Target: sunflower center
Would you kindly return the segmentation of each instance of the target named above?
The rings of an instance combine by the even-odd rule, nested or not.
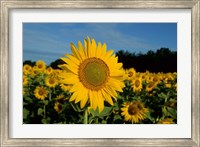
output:
[[[140,86],[140,81],[138,80],[135,81],[135,86],[138,87]]]
[[[128,76],[131,77],[133,76],[133,72],[129,72]]]
[[[100,89],[104,86],[108,79],[109,75],[109,69],[108,67],[103,60],[99,59],[94,57],[95,58],[89,58],[83,61],[79,68],[79,76],[80,80],[85,87],[89,89],[95,90],[99,90]]]
[[[38,68],[43,68],[43,66],[44,65],[40,64],[39,63]]]
[[[50,84],[54,84],[55,83],[55,79],[51,78],[50,80],[49,78],[49,82]]]
[[[43,95],[44,93],[43,89],[42,91],[41,89],[39,92],[39,95]]]
[[[138,113],[142,108],[143,107],[139,104],[136,103],[138,102],[135,102],[128,107],[128,112],[130,115],[134,115]]]

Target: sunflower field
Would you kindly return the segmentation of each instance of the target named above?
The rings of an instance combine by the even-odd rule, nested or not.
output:
[[[134,67],[127,69],[123,69],[123,64],[118,62],[118,57],[115,55],[113,50],[107,50],[106,45],[89,38],[89,37],[85,39],[83,45],[79,40],[77,48],[74,44],[71,44],[72,54],[67,54],[60,59],[65,63],[58,65],[59,69],[55,69],[50,66],[47,66],[45,62],[41,60],[37,61],[34,65],[24,64],[23,67],[23,123],[26,124],[177,124],[177,73],[152,73],[148,71],[144,72],[138,72]]]

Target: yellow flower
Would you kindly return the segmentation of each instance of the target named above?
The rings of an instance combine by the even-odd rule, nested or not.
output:
[[[63,107],[62,108],[62,104],[56,101],[54,105],[54,110],[59,113],[61,112]]]
[[[140,92],[142,89],[143,88],[142,84],[142,80],[139,76],[138,78],[134,78],[132,81],[132,87],[134,92]]]
[[[55,77],[51,76],[47,76],[45,80],[45,84],[49,87],[50,87],[54,88],[58,83],[57,79]]]
[[[60,84],[61,89],[64,91],[69,91],[72,86],[63,84]]]
[[[32,67],[30,65],[26,64],[23,66],[23,73],[24,75],[28,75],[31,74],[32,70]]]
[[[158,124],[174,124],[173,119],[171,118],[166,118],[158,122]]]
[[[58,95],[55,99],[55,100],[60,101],[61,100],[65,100],[67,98],[62,94]]]
[[[59,74],[61,79],[63,79],[59,81],[64,84],[70,84],[73,86],[70,90],[73,94],[70,99],[70,101],[75,101],[75,103],[81,102],[79,103],[81,108],[85,107],[86,103],[89,102],[91,107],[96,111],[97,107],[100,113],[104,108],[104,100],[108,102],[109,104],[113,105],[113,101],[112,98],[116,99],[118,95],[116,91],[122,92],[122,88],[124,87],[123,76],[124,73],[122,69],[122,63],[118,63],[118,58],[113,54],[113,50],[106,51],[106,44],[96,43],[94,39],[90,40],[89,36],[88,38],[84,40],[84,47],[81,42],[78,42],[78,48],[75,47],[74,44],[71,44],[72,55],[67,53],[66,58],[61,58],[66,64],[61,65],[58,67],[62,68],[63,72]]]
[[[144,104],[140,101],[136,100],[138,101],[129,102],[125,102],[122,106],[123,106],[121,109],[122,112],[121,115],[124,116],[124,120],[127,121],[134,123],[138,123],[146,118],[147,116],[148,109],[144,107]]]
[[[153,90],[157,85],[157,83],[151,82],[152,83],[148,83],[148,85],[146,87],[146,91],[149,92]]]
[[[28,77],[27,76],[23,76],[23,86],[26,86],[28,83]]]
[[[41,72],[45,70],[46,68],[46,63],[44,61],[40,60],[39,59],[36,63],[37,71],[40,71]]]
[[[127,78],[127,80],[132,80],[136,75],[136,70],[133,68],[129,68],[131,69],[126,70]]]
[[[47,96],[48,92],[45,88],[41,86],[37,86],[35,90],[34,89],[34,94],[37,99],[39,99],[44,100]]]
[[[48,67],[45,72],[47,75],[51,74],[53,72],[53,68],[52,67]]]

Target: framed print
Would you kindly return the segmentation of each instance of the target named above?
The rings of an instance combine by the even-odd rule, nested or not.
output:
[[[199,81],[199,22],[200,16],[199,12],[200,4],[198,0],[192,1],[90,1],[1,1],[1,106],[1,146],[134,146],[199,146]]]

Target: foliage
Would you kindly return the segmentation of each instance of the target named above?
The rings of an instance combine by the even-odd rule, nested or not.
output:
[[[172,51],[168,48],[161,48],[156,51],[149,50],[146,54],[139,53],[139,54],[132,53],[128,51],[121,50],[116,53],[119,59],[119,62],[122,62],[124,68],[131,68],[133,64],[134,66],[134,68],[141,72],[145,72],[147,70],[153,72],[159,72],[161,71],[165,73],[170,72],[176,72],[177,70],[177,52],[173,51]]]
[[[126,124],[133,123],[130,121],[126,121],[122,114],[124,105],[124,103],[129,102],[140,101],[149,112],[144,112],[143,118],[136,123],[143,124],[152,124],[161,123],[165,124],[170,123],[177,123],[177,77],[176,73],[152,73],[148,71],[142,72],[136,72],[132,75],[130,69],[124,69],[124,82],[126,86],[123,88],[123,92],[118,92],[118,96],[112,107],[109,103],[105,102],[105,108],[100,114],[98,110],[94,110],[88,106],[88,107],[82,109],[79,107],[79,103],[69,102],[69,98],[73,95],[69,92],[71,86],[69,85],[60,84],[59,80],[59,75],[62,71],[59,69],[54,69],[50,67],[46,67],[46,64],[42,61],[38,61],[33,64],[24,64],[23,69],[23,123],[28,124],[80,124],[84,122],[84,115],[87,110],[88,118],[87,123],[94,124]],[[128,109],[127,114],[134,116],[134,115],[130,113]]]

